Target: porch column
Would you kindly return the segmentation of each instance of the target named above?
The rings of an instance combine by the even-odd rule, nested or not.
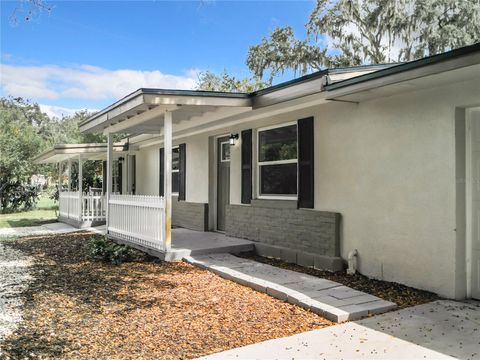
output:
[[[164,246],[166,251],[170,250],[171,246],[171,227],[172,205],[172,135],[172,112],[167,110],[164,114],[164,170],[164,191],[165,213],[164,238]]]
[[[112,168],[113,156],[113,136],[110,132],[107,135],[107,178],[106,176],[107,183],[105,196],[106,202],[106,225],[107,233],[108,235],[109,217],[109,203],[110,195],[112,191],[112,174],[113,166]]]
[[[82,221],[83,213],[83,165],[81,155],[79,155],[78,158],[78,181],[79,201],[79,215],[80,219],[78,220]]]
[[[67,173],[68,179],[67,177],[68,182],[67,185],[67,189],[70,193],[71,189],[71,160],[70,157],[67,161]]]
[[[62,161],[59,161],[58,166],[58,190],[60,194],[62,187]]]

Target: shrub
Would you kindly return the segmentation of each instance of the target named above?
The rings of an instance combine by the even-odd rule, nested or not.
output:
[[[111,241],[104,237],[105,238],[92,238],[89,243],[89,252],[92,257],[101,260],[112,263],[118,265],[125,262],[132,261],[134,257],[133,249],[125,245],[117,244]]]
[[[7,213],[30,210],[34,207],[38,199],[38,189],[34,186],[17,181],[2,181],[6,179],[2,179],[0,182],[0,213]]]

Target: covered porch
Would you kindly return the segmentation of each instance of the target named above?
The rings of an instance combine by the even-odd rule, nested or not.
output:
[[[118,242],[127,244],[169,261],[177,260],[193,252],[209,252],[234,250],[245,251],[254,248],[251,242],[227,237],[218,233],[206,233],[178,228],[172,229],[172,173],[181,169],[172,169],[173,147],[172,141],[177,137],[182,136],[191,131],[197,131],[208,123],[214,123],[226,117],[238,115],[251,109],[251,99],[245,94],[229,94],[210,92],[198,92],[151,89],[140,89],[83,122],[79,125],[82,132],[102,132],[107,136],[106,163],[106,181],[105,196],[106,212],[105,216],[107,236]],[[153,135],[162,146],[160,161],[162,171],[157,172],[160,185],[159,195],[136,193],[116,193],[113,187],[112,178],[114,157],[113,134],[127,134],[131,137],[138,136],[150,139]],[[182,197],[181,189],[177,199]],[[136,176],[143,176],[140,172]]]
[[[89,144],[61,144],[55,145],[52,149],[41,154],[33,160],[38,164],[56,164],[58,171],[58,197],[59,209],[58,216],[59,220],[77,227],[82,228],[105,224],[106,220],[107,206],[105,192],[106,174],[104,170],[106,166],[97,166],[101,170],[96,174],[101,180],[98,186],[85,186],[84,181],[84,167],[95,161],[100,161],[104,164],[107,152],[107,144],[97,143]],[[115,157],[117,161],[124,162],[125,157],[128,153],[128,144],[114,144]],[[121,192],[122,188],[118,188],[119,192]]]

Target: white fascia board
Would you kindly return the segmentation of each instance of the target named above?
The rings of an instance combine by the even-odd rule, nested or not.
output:
[[[144,96],[146,104],[153,105],[185,105],[208,106],[235,107],[251,107],[251,99],[246,97],[240,97],[208,96],[198,96],[176,95],[168,95],[146,94]]]
[[[350,85],[340,88],[327,91],[327,99],[333,100],[338,99],[344,96],[354,94],[360,92],[382,87],[411,80],[443,73],[454,70],[478,64],[480,64],[480,53],[473,53],[468,55],[461,57],[448,60],[434,64],[431,64],[390,75],[380,77]]]
[[[325,75],[311,80],[273,90],[264,94],[257,95],[253,99],[253,109],[257,109],[274,105],[287,101],[289,101],[306,96],[316,94],[322,92],[325,84]]]

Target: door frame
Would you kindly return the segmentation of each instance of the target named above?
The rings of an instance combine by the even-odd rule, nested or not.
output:
[[[480,107],[473,107],[471,108],[467,108],[465,114],[465,133],[466,137],[465,142],[466,149],[465,164],[466,187],[465,191],[466,197],[466,221],[465,225],[466,234],[465,241],[466,239],[465,249],[466,257],[465,261],[466,279],[466,298],[472,298],[473,266],[473,186],[472,182],[473,162],[472,154],[473,152],[472,145],[472,120],[473,122],[472,112],[480,112]]]
[[[210,137],[210,157],[209,161],[210,167],[210,185],[209,208],[209,225],[210,231],[218,232],[217,225],[217,214],[218,192],[218,158],[219,160],[218,151],[218,139],[224,137],[230,136],[230,133],[224,133],[216,135]]]

